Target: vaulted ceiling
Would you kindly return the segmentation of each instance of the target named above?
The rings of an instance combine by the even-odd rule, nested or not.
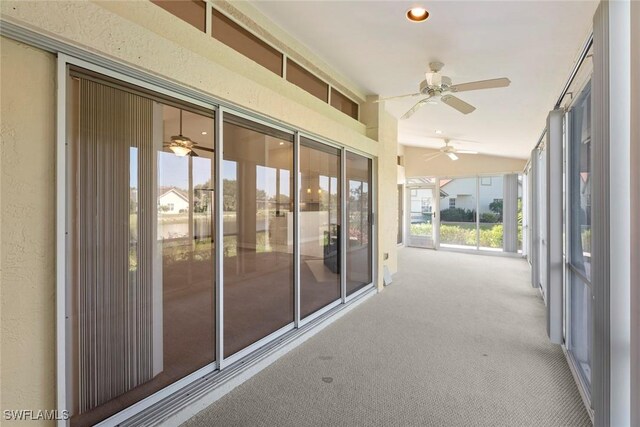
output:
[[[442,141],[436,130],[453,140],[475,141],[454,143],[459,148],[476,150],[482,153],[521,158],[527,158],[544,126],[547,112],[554,104],[590,32],[597,1],[513,1],[253,1],[253,5],[276,24],[303,43],[323,60],[365,92],[383,97],[416,92],[430,61],[439,61],[445,64],[441,74],[451,77],[454,84],[507,76],[511,81],[510,87],[461,93],[456,96],[478,108],[472,114],[464,115],[444,104],[426,105],[412,117],[399,123],[399,142],[405,145],[440,148]],[[421,98],[386,101],[385,108],[399,118]],[[406,10],[414,6],[422,6],[430,12],[430,18],[422,23],[411,23],[405,17]]]

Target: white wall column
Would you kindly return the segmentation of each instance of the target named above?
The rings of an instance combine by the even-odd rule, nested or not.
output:
[[[533,149],[531,155],[531,167],[530,171],[531,179],[530,178],[531,186],[530,190],[531,194],[531,204],[533,208],[531,209],[530,228],[531,250],[529,255],[531,263],[531,283],[532,287],[537,288],[540,283],[539,272],[540,272],[539,249],[540,241],[539,237],[540,231],[540,222],[539,218],[541,213],[539,208],[540,206],[538,202],[540,189],[538,176],[539,172],[538,149]]]
[[[631,359],[630,274],[631,270],[630,235],[631,231],[630,180],[631,174],[630,155],[631,31],[631,2],[627,0],[601,2],[594,17],[593,129],[593,177],[592,218],[593,222],[592,243],[592,257],[594,300],[594,343],[592,389],[592,397],[595,416],[595,426],[631,426]]]
[[[547,223],[546,234],[547,250],[546,254],[547,264],[546,274],[547,298],[547,333],[552,343],[563,344],[563,276],[564,272],[563,251],[563,124],[564,110],[551,110],[547,119],[546,160],[546,180],[547,184],[546,201],[546,211]]]
[[[640,373],[640,214],[640,166],[640,120],[631,120],[630,168],[631,176],[631,212],[636,214],[631,216],[632,220],[631,227],[631,282],[630,286],[631,300],[631,329],[630,333],[631,345],[631,384],[630,401],[637,403],[631,406],[631,425],[640,425]],[[640,118],[640,2],[631,2],[631,118]]]

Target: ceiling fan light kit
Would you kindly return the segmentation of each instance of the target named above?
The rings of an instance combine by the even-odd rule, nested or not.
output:
[[[458,150],[453,146],[450,145],[450,140],[446,138],[444,140],[445,145],[439,149],[438,153],[426,155],[424,161],[427,162],[436,158],[444,154],[450,158],[450,160],[455,161],[459,159],[458,154],[478,154],[478,152],[469,150]]]
[[[175,135],[171,137],[171,141],[164,143],[164,147],[167,148],[177,156],[182,157],[189,155],[193,157],[200,157],[193,149],[197,149],[205,151],[214,152],[213,149],[205,147],[196,147],[198,144],[182,134],[182,128],[183,110],[179,110],[179,135]],[[202,132],[202,135],[206,135],[208,132]]]
[[[169,148],[175,155],[179,157],[183,157],[190,153],[191,149],[178,145],[170,145]]]

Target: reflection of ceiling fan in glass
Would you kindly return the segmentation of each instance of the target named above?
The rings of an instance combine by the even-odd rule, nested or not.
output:
[[[444,141],[445,145],[439,149],[440,152],[433,154],[424,155],[425,158],[424,161],[429,161],[434,159],[442,155],[446,155],[453,161],[460,159],[456,154],[478,154],[478,152],[469,150],[459,150],[449,144],[450,140],[445,138]]]
[[[179,131],[179,135],[175,135],[171,137],[171,141],[163,144],[164,147],[169,149],[177,156],[181,157],[189,155],[193,157],[199,157],[194,149],[211,152],[215,152],[212,148],[198,146],[198,144],[182,134],[182,128],[183,110],[179,110],[180,126]]]
[[[421,82],[419,92],[411,94],[379,99],[377,102],[415,96],[426,95],[427,97],[421,100],[402,116],[401,119],[407,119],[413,115],[417,110],[427,104],[436,104],[438,97],[445,104],[464,114],[469,114],[477,108],[460,99],[448,93],[453,93],[485,89],[505,87],[510,86],[510,80],[507,78],[500,78],[452,85],[452,81],[450,77],[441,75],[440,71],[445,65],[440,62],[432,62],[429,64],[431,71],[425,74],[425,80]]]

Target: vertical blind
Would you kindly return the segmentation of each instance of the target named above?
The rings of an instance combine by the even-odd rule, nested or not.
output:
[[[75,149],[77,169],[75,175],[75,245],[77,249],[74,288],[78,324],[76,376],[77,384],[77,406],[81,414],[149,380],[153,375],[152,287],[153,215],[148,215],[155,210],[155,196],[153,190],[153,101],[94,81],[79,78],[78,139]],[[138,182],[134,189],[130,182]]]

